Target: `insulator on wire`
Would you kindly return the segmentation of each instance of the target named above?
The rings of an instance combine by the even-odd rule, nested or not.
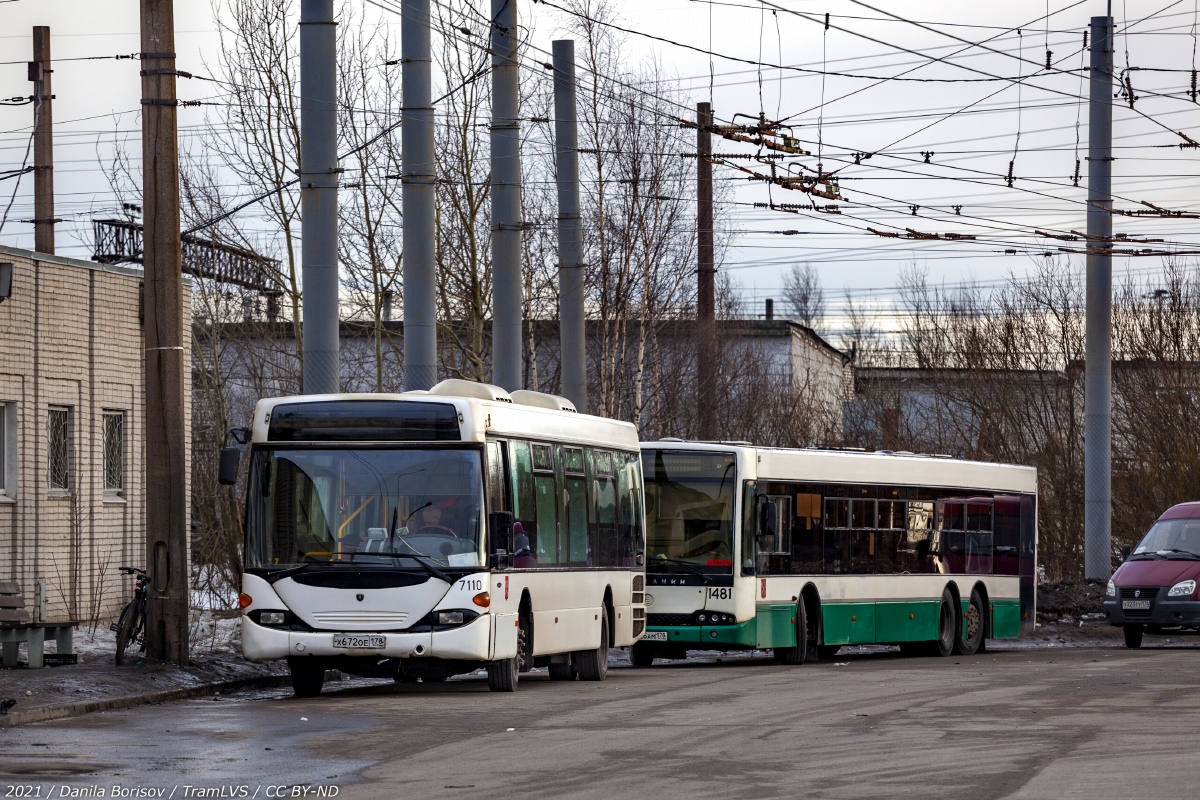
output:
[[[1048,71],[1052,69],[1052,51],[1048,50],[1046,52],[1046,58],[1045,69]]]

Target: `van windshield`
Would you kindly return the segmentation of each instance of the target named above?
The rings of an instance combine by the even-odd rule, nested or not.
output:
[[[1157,521],[1141,541],[1133,552],[1132,557],[1159,558],[1200,559],[1200,518],[1178,518]]]
[[[445,567],[476,567],[483,564],[481,451],[471,448],[372,448],[283,447],[255,449],[251,465],[247,496],[246,567],[251,568],[285,568],[307,564],[348,563],[421,569],[418,558]]]

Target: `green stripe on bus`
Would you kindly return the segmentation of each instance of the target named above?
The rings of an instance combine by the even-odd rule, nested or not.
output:
[[[876,604],[876,642],[895,643],[917,641],[927,641],[937,639],[939,622],[940,600],[921,601],[880,602]]]
[[[757,623],[755,619],[734,625],[706,626],[647,626],[647,632],[662,631],[668,633],[666,642],[654,640],[644,640],[647,644],[684,645],[689,649],[710,649],[738,648],[753,649],[757,646]]]
[[[822,615],[824,640],[825,644],[855,644],[874,643],[876,639],[876,603],[871,603],[839,602],[822,604]]]
[[[991,603],[992,608],[991,633],[991,638],[1016,638],[1020,635],[1021,621],[1020,600],[996,600]]]
[[[790,604],[761,604],[756,607],[757,631],[756,645],[761,649],[769,649],[795,646],[795,621],[796,605]]]

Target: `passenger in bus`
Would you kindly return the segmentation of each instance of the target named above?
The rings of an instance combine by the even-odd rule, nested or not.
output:
[[[522,523],[518,521],[513,524],[514,543],[513,564],[514,568],[534,568],[538,566],[537,558],[533,555],[528,535],[525,531]]]

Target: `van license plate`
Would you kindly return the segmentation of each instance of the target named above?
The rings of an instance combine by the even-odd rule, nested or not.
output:
[[[342,634],[333,636],[333,646],[338,648],[351,649],[365,649],[380,650],[385,647],[385,637],[380,635],[365,635]]]
[[[668,636],[666,631],[648,631],[642,636],[643,640],[656,641],[667,641]]]
[[[1148,598],[1144,600],[1122,600],[1122,610],[1149,610],[1151,606],[1151,602]]]

